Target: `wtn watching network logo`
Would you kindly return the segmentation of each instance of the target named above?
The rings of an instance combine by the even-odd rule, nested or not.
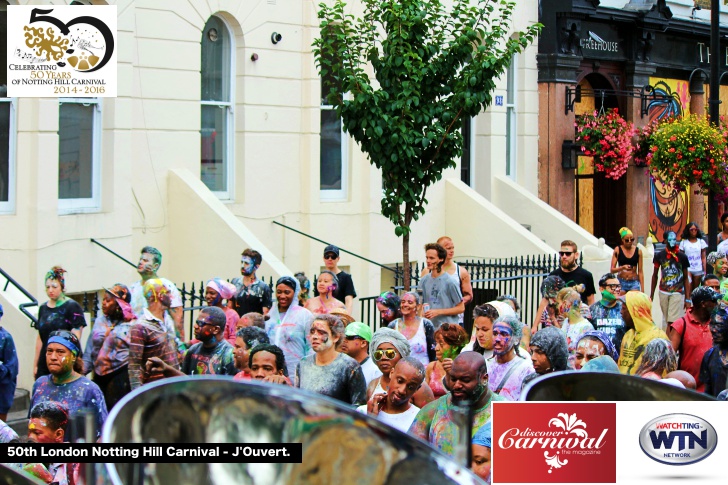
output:
[[[708,457],[715,449],[717,445],[717,434],[714,427],[707,421],[697,416],[686,414],[668,414],[654,419],[649,422],[641,429],[639,439],[640,447],[647,456],[660,463],[671,465],[686,465],[698,462]]]

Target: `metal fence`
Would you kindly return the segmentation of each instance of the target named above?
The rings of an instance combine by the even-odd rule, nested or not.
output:
[[[464,316],[464,327],[469,334],[473,325],[473,310],[475,306],[494,300],[501,295],[508,294],[517,298],[521,306],[521,320],[529,326],[533,321],[541,298],[540,287],[543,280],[554,270],[558,268],[560,263],[558,255],[530,255],[519,257],[456,261],[459,266],[470,273],[473,290],[473,300],[466,306]],[[375,330],[382,324],[376,306],[378,295],[360,299],[362,321],[369,324]],[[411,288],[415,289],[419,283],[419,276],[424,268],[424,263],[419,266],[413,262],[411,266]],[[400,267],[398,266],[393,286],[389,290],[399,294],[403,290]]]

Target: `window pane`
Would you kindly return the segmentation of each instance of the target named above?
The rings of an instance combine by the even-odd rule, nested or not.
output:
[[[210,17],[203,31],[201,47],[201,86],[202,90],[200,98],[204,101],[230,101],[229,81],[230,73],[229,69],[230,59],[230,41],[227,27],[218,17]]]
[[[201,130],[201,179],[211,191],[227,191],[227,117],[228,107],[203,105],[201,111],[202,115]]]
[[[80,199],[93,197],[93,118],[95,106],[72,103],[63,103],[60,107],[59,134],[59,199]]]
[[[0,202],[9,202],[9,154],[10,120],[10,103],[6,102],[0,101]]]
[[[320,148],[321,155],[320,168],[320,190],[342,190],[342,138],[341,129],[342,131],[341,121],[334,110],[321,109],[321,125]]]

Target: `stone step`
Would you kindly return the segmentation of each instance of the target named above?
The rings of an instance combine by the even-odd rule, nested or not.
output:
[[[11,413],[17,411],[27,411],[30,405],[30,393],[28,390],[19,388],[15,390],[13,403],[9,411]]]
[[[6,422],[19,436],[23,437],[27,436],[28,424],[28,418],[30,403],[30,392],[25,389],[16,389],[13,404],[9,411]]]

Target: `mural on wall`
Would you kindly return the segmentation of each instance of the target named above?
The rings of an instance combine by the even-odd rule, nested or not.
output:
[[[687,224],[689,215],[689,199],[687,190],[677,190],[664,183],[659,179],[650,179],[649,236],[653,242],[662,242],[664,231],[673,231],[677,234],[681,234]],[[654,88],[657,99],[653,100],[649,103],[648,121],[650,122],[689,113],[689,104],[690,98],[687,81],[669,79],[651,78],[650,83]]]

